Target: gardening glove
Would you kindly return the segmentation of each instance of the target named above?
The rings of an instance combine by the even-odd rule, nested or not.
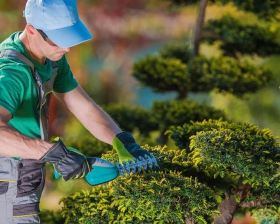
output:
[[[117,152],[119,157],[119,161],[122,165],[123,162],[134,161],[135,163],[135,159],[138,159],[142,157],[144,158],[145,155],[150,155],[147,151],[141,148],[135,141],[135,140],[131,134],[127,132],[122,132],[118,134],[117,134],[115,138],[113,140],[113,147]]]
[[[56,144],[46,152],[46,153],[40,160],[47,162],[53,165],[55,169],[55,172],[62,176],[65,181],[72,179],[81,178],[83,177],[90,172],[90,167],[86,158],[83,154],[76,149],[70,147],[66,147],[60,139],[61,138],[55,138],[53,142],[57,143]]]

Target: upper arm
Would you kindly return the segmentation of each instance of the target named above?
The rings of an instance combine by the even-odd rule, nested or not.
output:
[[[93,136],[100,140],[109,144],[111,144],[116,134],[122,132],[118,125],[114,122],[108,114],[92,100],[90,98],[80,86],[78,86],[71,91],[62,94],[60,93],[55,93],[56,97],[66,105],[69,110],[73,113],[84,126],[88,130],[90,131]]]
[[[33,79],[30,73],[30,67],[27,65],[23,65],[18,63],[14,61],[7,61],[1,62],[0,71],[0,106],[4,108],[8,111],[13,115],[15,114],[19,107],[23,104],[26,97],[28,91],[31,90],[33,83]]]
[[[81,87],[79,84],[77,87],[70,91],[69,92],[61,93],[54,92],[54,95],[73,113],[75,114],[75,111],[80,111],[84,109],[89,104],[87,103],[92,103],[91,99],[89,97]]]
[[[12,117],[12,115],[9,111],[4,108],[0,106],[0,125],[7,124]]]
[[[53,87],[53,91],[57,93],[64,93],[68,92],[72,90],[78,86],[78,82],[77,81],[73,75],[69,65],[64,55],[61,60],[58,61],[58,69],[57,74]]]

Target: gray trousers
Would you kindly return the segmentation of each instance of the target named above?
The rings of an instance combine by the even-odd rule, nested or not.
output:
[[[37,223],[41,223],[38,215],[40,211],[39,208],[39,203],[42,192],[44,187],[45,179],[45,165],[42,161],[31,159],[26,159],[16,160],[12,158],[0,156],[0,224],[16,224]]]

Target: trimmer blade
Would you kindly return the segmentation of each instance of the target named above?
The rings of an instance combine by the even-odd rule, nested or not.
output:
[[[155,157],[152,153],[149,153],[149,155],[145,155],[144,158],[140,156],[138,159],[134,158],[134,162],[132,161],[124,162],[121,164],[116,164],[117,167],[119,171],[119,175],[125,176],[124,175],[125,173],[130,174],[131,172],[134,173],[139,172],[143,169],[146,170],[149,168],[157,167],[158,165],[157,161]]]

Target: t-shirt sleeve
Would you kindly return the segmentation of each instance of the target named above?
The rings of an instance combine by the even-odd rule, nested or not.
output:
[[[68,92],[72,90],[78,86],[78,83],[73,74],[67,61],[65,56],[63,56],[61,60],[58,61],[58,71],[57,76],[55,79],[53,89],[55,92],[62,93]]]
[[[20,72],[14,69],[10,66],[8,66],[5,68],[0,69],[0,106],[4,107],[7,110],[14,116],[17,110],[21,105],[23,101],[25,92],[27,87],[26,82],[28,78],[23,72]]]

